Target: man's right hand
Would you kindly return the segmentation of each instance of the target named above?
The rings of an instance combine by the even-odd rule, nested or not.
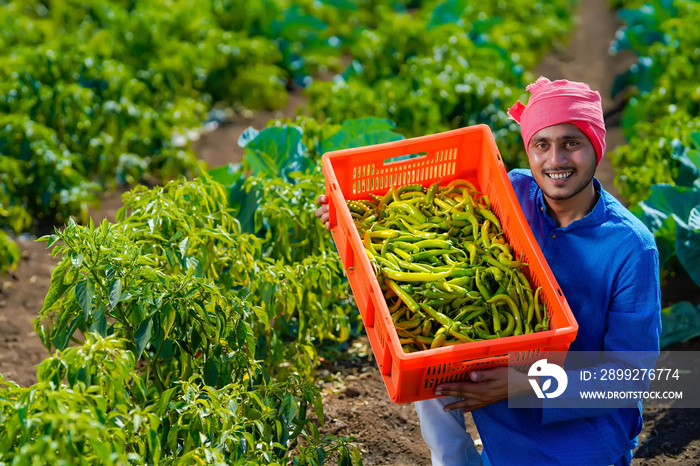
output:
[[[316,201],[320,206],[315,212],[316,217],[320,218],[321,223],[323,223],[326,229],[330,231],[329,213],[328,200],[325,195],[319,195]]]

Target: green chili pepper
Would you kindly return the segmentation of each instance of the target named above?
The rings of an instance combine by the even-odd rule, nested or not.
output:
[[[494,296],[490,299],[485,302],[492,304],[505,303],[508,307],[510,309],[510,313],[515,322],[515,328],[514,335],[518,335],[522,334],[523,329],[522,324],[521,313],[517,306],[509,296],[505,294],[499,294]]]
[[[426,217],[413,205],[407,202],[403,201],[398,201],[400,202],[395,202],[389,205],[386,209],[390,212],[394,210],[400,210],[407,213],[411,217],[416,220],[419,224],[426,222]]]
[[[395,248],[397,249],[392,249],[393,253],[397,256],[398,256],[404,261],[409,262],[413,262],[413,256],[409,253],[399,248]],[[388,255],[391,252],[387,252]]]
[[[465,179],[457,179],[453,180],[447,184],[446,189],[448,190],[452,188],[465,186],[475,192],[478,192],[475,187],[472,183]]]
[[[489,228],[491,224],[489,220],[485,220],[483,224],[481,226],[481,230],[479,238],[481,241],[482,246],[483,244],[484,249],[488,249],[490,244]]]
[[[401,328],[408,330],[413,329],[417,327],[422,324],[422,322],[419,318],[415,318],[409,321],[405,321],[395,322],[395,326]]]
[[[347,202],[348,207],[351,211],[362,215],[371,210],[372,209],[363,203],[356,201],[352,200]]]
[[[409,191],[419,191],[422,193],[424,189],[422,185],[418,184],[409,184],[401,186],[397,190],[397,194],[400,194]]]
[[[482,306],[481,307],[477,309],[472,311],[464,317],[463,321],[471,322],[472,321],[476,318],[480,316],[481,316],[489,311],[489,307]]]
[[[495,304],[490,304],[490,306],[492,317],[492,322],[494,331],[497,335],[500,334],[501,328],[500,318],[497,307]]]
[[[423,192],[413,191],[404,192],[399,195],[399,199],[402,201],[415,202],[420,202],[424,203],[426,196]]]
[[[394,323],[399,322],[401,318],[405,315],[408,309],[404,306],[395,312],[391,314],[392,320]],[[402,303],[401,299],[397,300]]]
[[[528,264],[521,261],[514,261],[508,258],[506,254],[502,253],[498,255],[498,262],[509,268],[514,268],[523,266],[527,266]]]
[[[412,226],[402,218],[397,219],[404,225],[408,232],[416,236],[418,236],[424,239],[434,239],[437,237],[437,233],[424,232],[415,228]]]
[[[447,305],[449,305],[454,299],[454,295],[453,297],[445,298],[438,298],[429,300],[426,304],[434,308],[441,307]]]
[[[439,290],[431,289],[425,289],[420,292],[425,298],[430,299],[448,298],[450,297],[454,298],[454,295],[448,292]]]
[[[458,331],[452,327],[448,327],[448,333],[456,338],[462,342],[466,343],[475,341],[473,338],[463,333]]]
[[[503,264],[501,263],[496,259],[492,257],[487,254],[482,254],[481,258],[484,262],[496,268],[497,268],[503,272],[508,272],[509,268]]]
[[[539,302],[539,295],[541,288],[542,287],[538,287],[535,292],[533,297],[534,311],[535,317],[537,321],[538,325],[542,323],[543,319],[542,315],[540,311]]]
[[[386,277],[392,280],[398,281],[421,282],[427,282],[440,280],[449,277],[450,273],[454,270],[454,266],[450,271],[433,273],[421,272],[414,273],[410,272],[399,272],[386,268],[382,268],[382,274]]]
[[[452,241],[448,240],[438,239],[433,239],[429,240],[422,240],[413,244],[419,248],[424,249],[434,248],[435,249],[450,249],[453,245]]]
[[[426,199],[426,205],[431,205],[435,196],[435,195],[438,190],[440,185],[440,181],[433,183],[429,188],[427,192]]]
[[[503,278],[503,271],[497,267],[491,266],[484,269],[483,272],[491,274],[494,279],[495,282],[498,283],[502,282]]]
[[[395,238],[399,236],[400,232],[393,230],[378,230],[380,231],[372,230],[367,230],[369,234],[372,239],[386,239]]]
[[[375,255],[371,255],[368,252],[368,255],[370,255],[370,260],[375,262],[379,265],[383,267],[389,268],[391,269],[392,268],[397,271],[401,270],[400,264],[392,262],[388,260],[383,257]]]
[[[411,311],[416,312],[421,308],[412,297],[407,293],[391,279],[387,278],[386,277],[385,282],[389,288],[395,292],[397,296],[402,300]],[[383,272],[388,269],[382,269]]]
[[[549,328],[549,322],[550,318],[548,314],[545,313],[542,323],[536,325],[535,328],[535,332],[548,330]]]
[[[401,306],[402,302],[401,300],[397,298],[395,302],[390,307],[389,305],[388,309],[390,313],[391,314],[395,313]]]
[[[453,250],[449,249],[429,249],[431,250],[426,250],[418,252],[413,254],[413,261],[419,261],[424,260],[430,257],[440,256],[441,255],[454,252]]]
[[[432,329],[432,319],[428,318],[423,321],[423,323],[421,333],[425,337],[429,336]]]
[[[503,310],[503,314],[507,317],[507,324],[505,328],[499,332],[495,333],[500,337],[504,337],[514,335],[522,334],[522,330],[520,333],[515,333],[517,332],[517,328],[514,330],[517,321],[515,317],[508,311]]]
[[[443,332],[443,334],[436,336],[433,340],[430,345],[430,349],[433,349],[441,347],[444,343],[447,337]]]
[[[469,285],[473,280],[473,275],[475,272],[470,269],[467,269],[472,272],[472,274],[463,276],[462,277],[454,278],[448,281],[447,282],[448,285],[453,286],[451,285],[464,286]]]
[[[477,207],[476,212],[478,213],[484,218],[488,220],[494,225],[497,227],[498,231],[502,231],[502,228],[500,222],[496,216],[489,210],[482,208]]]
[[[480,293],[482,298],[486,301],[491,298],[488,291],[482,282],[478,271],[477,270],[475,277],[475,283],[479,292]]]

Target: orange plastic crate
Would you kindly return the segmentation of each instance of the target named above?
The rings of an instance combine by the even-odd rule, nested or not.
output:
[[[436,386],[441,383],[465,380],[471,371],[509,364],[508,352],[517,351],[516,361],[524,364],[546,356],[548,351],[566,351],[577,335],[578,325],[526,221],[513,190],[489,126],[477,125],[441,133],[387,143],[326,153],[323,157],[323,169],[329,206],[331,232],[341,258],[366,330],[374,355],[392,401],[397,404],[433,398]],[[541,295],[550,316],[550,330],[526,335],[513,336],[409,353],[403,352],[383,294],[346,204],[347,200],[370,198],[368,193],[383,195],[390,187],[412,183],[427,186],[439,180],[444,184],[460,178],[469,180],[482,192],[488,195],[494,211],[500,219],[506,238],[515,250],[524,254],[524,261],[528,263],[523,272],[535,287],[542,286]],[[404,155],[412,155],[411,159],[398,161],[391,160]]]

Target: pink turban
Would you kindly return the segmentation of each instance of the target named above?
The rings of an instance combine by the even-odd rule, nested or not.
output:
[[[521,124],[521,132],[526,150],[533,135],[544,128],[562,123],[571,123],[577,126],[590,140],[594,148],[597,158],[596,165],[601,161],[605,151],[605,127],[600,94],[596,91],[591,90],[588,84],[563,80],[551,81],[544,77],[540,77],[536,82],[527,86],[526,90],[532,94],[526,107],[519,101],[508,110],[510,117]]]

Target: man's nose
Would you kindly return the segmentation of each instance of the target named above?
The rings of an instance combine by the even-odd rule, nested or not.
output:
[[[563,148],[559,146],[553,145],[550,150],[548,157],[548,161],[549,165],[556,167],[561,166],[566,164],[568,160],[568,156],[566,152]]]

